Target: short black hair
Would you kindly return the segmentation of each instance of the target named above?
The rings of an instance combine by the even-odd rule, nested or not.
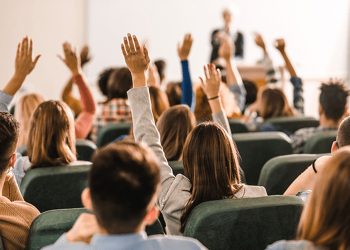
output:
[[[132,77],[131,73],[129,69],[125,67],[113,71],[110,75],[108,82],[108,100],[110,100],[116,98],[121,98],[126,99],[127,97],[127,92],[132,86]]]
[[[258,89],[256,83],[250,80],[244,79],[243,78],[243,83],[247,93],[246,96],[246,101],[245,105],[247,106],[254,103],[256,101],[257,97]]]
[[[338,129],[336,142],[337,140],[337,145],[339,148],[350,145],[350,116],[344,118],[341,123]]]
[[[340,81],[332,81],[332,80],[327,83],[322,83],[320,88],[321,92],[319,98],[319,102],[322,108],[324,113],[327,118],[337,122],[341,119],[345,112],[346,111],[347,99],[349,92],[346,88],[344,83]]]
[[[160,172],[157,159],[153,152],[148,148],[142,145],[133,142],[124,141],[111,144],[97,152],[92,159],[93,164],[89,176],[89,184],[93,209],[99,224],[105,228],[109,234],[118,234],[131,233],[139,226],[147,212],[147,208],[157,189],[160,179]]]
[[[108,68],[104,70],[99,74],[97,82],[100,91],[104,96],[108,97],[108,81],[110,76],[112,72],[118,70],[118,68]]]
[[[19,135],[19,125],[18,121],[14,118],[14,116],[9,113],[5,112],[0,112],[0,173],[3,173],[8,165],[9,160],[12,154],[15,152],[18,139]]]

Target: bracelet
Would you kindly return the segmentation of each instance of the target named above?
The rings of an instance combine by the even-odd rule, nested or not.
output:
[[[208,101],[214,100],[220,98],[220,96],[213,96],[215,97],[207,98]]]

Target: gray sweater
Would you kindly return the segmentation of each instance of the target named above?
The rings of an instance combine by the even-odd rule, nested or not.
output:
[[[283,241],[279,241],[267,247],[266,250],[326,250],[326,248],[320,247],[315,246],[312,242],[304,240],[293,241],[289,241],[281,240]]]
[[[167,226],[167,234],[180,235],[180,220],[183,210],[191,195],[191,183],[188,178],[181,174],[174,176],[173,172],[167,161],[162,148],[160,140],[160,136],[154,121],[151,109],[151,103],[147,86],[139,88],[134,88],[128,91],[128,97],[132,113],[133,125],[135,140],[146,144],[152,149],[158,158],[160,164],[161,178],[161,188],[157,203],[159,208],[162,213]],[[235,195],[239,198],[267,196],[267,194],[264,187],[244,185],[242,189]],[[214,121],[221,125],[230,135],[231,133],[225,113],[221,112],[213,115]]]

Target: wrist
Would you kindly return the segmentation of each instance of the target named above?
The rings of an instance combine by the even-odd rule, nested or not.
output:
[[[82,74],[82,72],[81,68],[76,68],[78,69],[72,69],[71,72],[73,77],[77,76]]]
[[[27,75],[23,73],[15,72],[13,76],[12,75],[12,80],[14,80],[16,82],[23,82],[25,79]]]
[[[142,73],[138,73],[134,74],[134,73],[132,74],[133,84],[134,87],[143,87],[147,85],[146,82],[146,73],[144,72]]]

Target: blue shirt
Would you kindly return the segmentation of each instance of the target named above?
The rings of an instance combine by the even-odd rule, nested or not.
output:
[[[179,250],[188,250],[192,249],[194,250],[207,249],[197,240],[180,236],[165,236],[161,235],[153,236],[148,237],[144,231],[140,233],[119,235],[94,235],[90,243],[91,244],[81,243],[73,243],[68,241],[65,234],[58,239],[55,244],[42,248],[45,250],[65,249],[72,250],[91,250],[95,249],[104,250],[122,250],[126,249],[131,250],[151,250],[166,249],[170,250],[174,249]]]

